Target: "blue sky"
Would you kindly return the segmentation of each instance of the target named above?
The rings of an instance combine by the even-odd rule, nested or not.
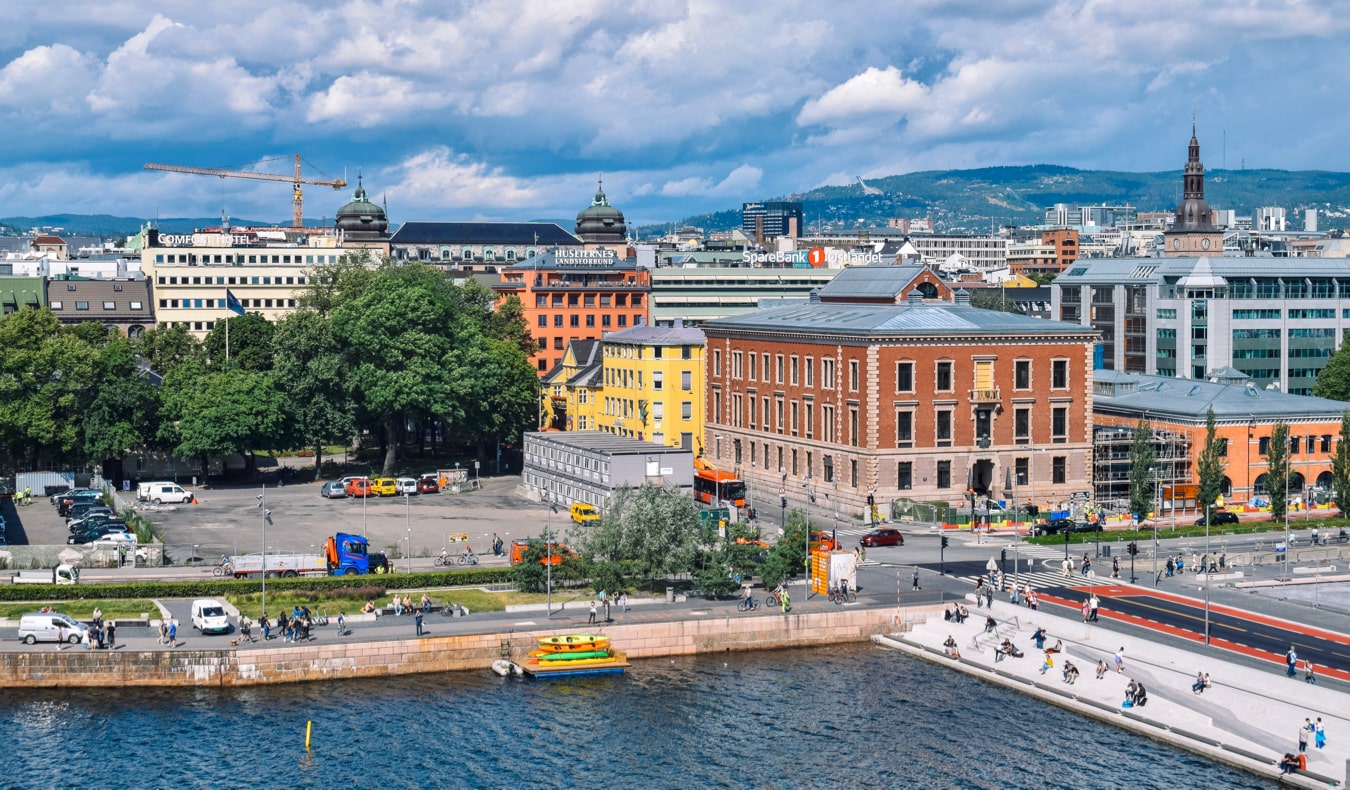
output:
[[[7,143],[0,155],[0,216],[70,212],[149,216],[219,215],[288,222],[291,199],[287,185],[143,172],[145,161],[227,168],[301,152],[313,177],[355,179],[359,167],[373,196],[387,198],[393,220],[569,218],[588,203],[599,171],[611,200],[635,223],[662,221],[828,184],[918,170],[1041,163],[1135,171],[1181,170],[1192,110],[1197,112],[1206,166],[1350,170],[1350,148],[1344,144],[1350,3],[1261,0],[1132,0],[1124,2],[997,0],[906,0],[902,2],[676,2],[672,0],[556,0],[552,2],[235,0],[229,3],[121,0],[8,0],[0,36],[0,117]],[[312,186],[306,192],[306,217],[331,216],[350,194]],[[288,173],[285,159],[256,167]]]

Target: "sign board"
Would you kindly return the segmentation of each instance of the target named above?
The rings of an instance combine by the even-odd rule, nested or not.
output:
[[[730,508],[710,508],[698,511],[698,516],[701,522],[710,522],[730,521]]]

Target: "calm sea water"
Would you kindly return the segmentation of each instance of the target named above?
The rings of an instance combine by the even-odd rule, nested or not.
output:
[[[913,658],[865,645],[837,648],[638,661],[628,675],[541,681],[497,678],[488,671],[236,690],[68,690],[0,692],[0,742],[5,744],[3,787],[447,787],[722,788],[1263,788],[1275,785]],[[304,752],[305,724],[313,720],[312,752]]]

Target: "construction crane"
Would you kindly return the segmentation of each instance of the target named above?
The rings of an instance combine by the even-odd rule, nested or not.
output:
[[[259,180],[291,182],[293,186],[293,226],[297,228],[303,227],[303,203],[302,184],[326,186],[339,190],[347,186],[348,182],[342,179],[330,180],[318,180],[302,178],[301,156],[297,153],[294,157],[294,176],[270,173],[152,163],[146,163],[143,169],[170,172]]]

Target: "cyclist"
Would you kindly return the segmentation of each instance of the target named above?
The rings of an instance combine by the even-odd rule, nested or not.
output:
[[[443,547],[440,554],[440,558],[443,565],[445,562],[448,558],[448,551]]]
[[[753,609],[755,605],[754,599],[752,593],[752,589],[750,585],[743,585],[743,599],[747,609]]]

